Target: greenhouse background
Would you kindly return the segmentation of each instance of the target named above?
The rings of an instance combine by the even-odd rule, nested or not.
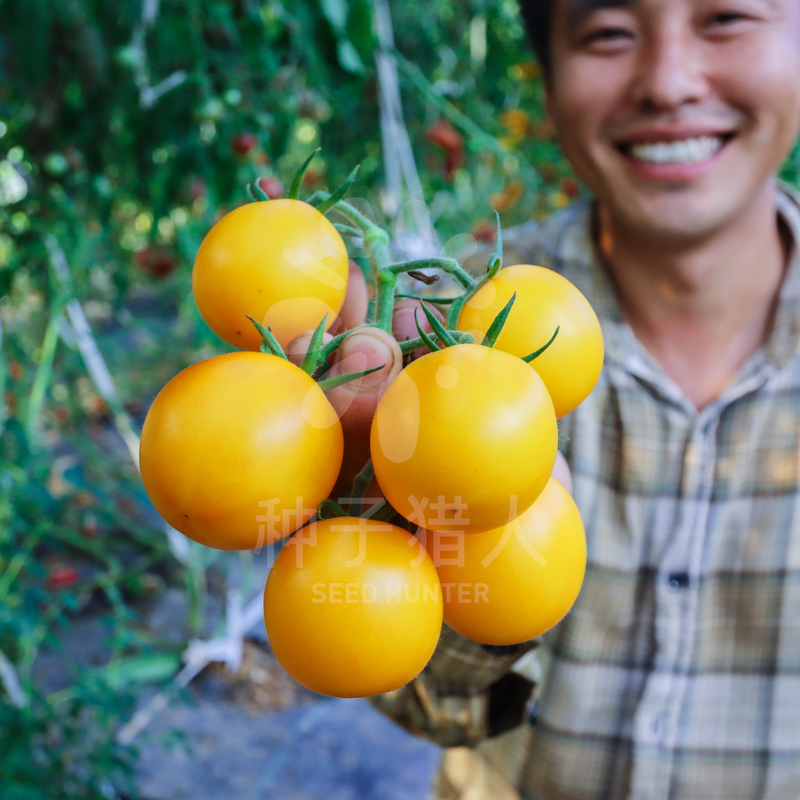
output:
[[[4,800],[198,797],[227,796],[301,798],[424,798],[438,760],[437,749],[394,729],[362,701],[324,701],[299,687],[278,667],[259,631],[260,591],[271,554],[225,554],[192,545],[168,531],[148,501],[136,467],[137,437],[149,403],[167,380],[187,365],[230,349],[202,322],[191,295],[191,267],[201,239],[217,217],[248,200],[246,185],[255,182],[271,196],[281,196],[300,163],[317,147],[323,148],[305,175],[303,192],[335,188],[360,163],[351,198],[393,233],[397,251],[465,258],[493,241],[495,210],[504,226],[546,217],[582,192],[563,159],[543,107],[543,86],[513,0],[496,3],[393,0],[122,0],[7,0],[0,5],[0,673],[0,783]],[[784,178],[798,184],[800,159],[786,164]]]

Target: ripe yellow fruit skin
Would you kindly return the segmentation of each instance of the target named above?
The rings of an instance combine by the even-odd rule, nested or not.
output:
[[[589,394],[599,378],[603,365],[604,351],[602,330],[596,314],[582,293],[568,280],[556,272],[539,266],[517,265],[503,269],[465,304],[458,321],[458,330],[473,332],[478,342],[494,320],[516,291],[517,299],[494,347],[521,357],[536,351],[549,341],[558,326],[560,332],[548,349],[530,363],[544,381],[552,398],[557,417],[561,418],[578,406]]]
[[[299,200],[282,199],[248,204],[231,211],[216,223],[203,240],[194,263],[192,282],[196,304],[205,321],[220,337],[233,346],[247,350],[259,350],[263,339],[246,315],[269,327],[283,347],[300,334],[314,329],[327,313],[327,327],[331,325],[343,304],[348,282],[348,255],[342,238],[327,218],[312,206]]]

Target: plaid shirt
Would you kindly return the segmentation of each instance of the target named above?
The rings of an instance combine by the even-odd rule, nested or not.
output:
[[[584,292],[601,319],[606,347],[605,366],[597,387],[580,407],[561,421],[562,449],[573,473],[575,499],[587,527],[588,559],[586,579],[574,609],[527,659],[538,672],[536,712],[529,723],[479,745],[482,752],[508,776],[526,800],[797,800],[800,796],[800,433],[800,255],[794,246],[767,342],[745,363],[717,400],[698,412],[643,348],[621,316],[610,277],[593,243],[591,203],[583,200],[539,226],[527,222],[505,235],[506,263],[542,264],[564,274]],[[418,683],[375,702],[408,727],[446,744],[475,743],[489,732],[490,687],[531,644],[497,653],[445,630],[437,652]],[[778,198],[779,215],[795,242],[800,242],[799,198],[784,188]]]

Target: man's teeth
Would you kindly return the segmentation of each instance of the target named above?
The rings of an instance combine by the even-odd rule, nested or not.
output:
[[[714,155],[723,145],[723,137],[702,136],[702,137],[670,142],[639,144],[630,146],[630,153],[634,159],[646,162],[660,164],[700,162]]]

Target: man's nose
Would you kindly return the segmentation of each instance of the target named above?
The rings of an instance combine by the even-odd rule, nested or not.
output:
[[[642,49],[637,72],[632,88],[634,101],[645,110],[668,111],[701,100],[708,90],[708,84],[701,45],[687,24],[669,26],[654,32]]]

